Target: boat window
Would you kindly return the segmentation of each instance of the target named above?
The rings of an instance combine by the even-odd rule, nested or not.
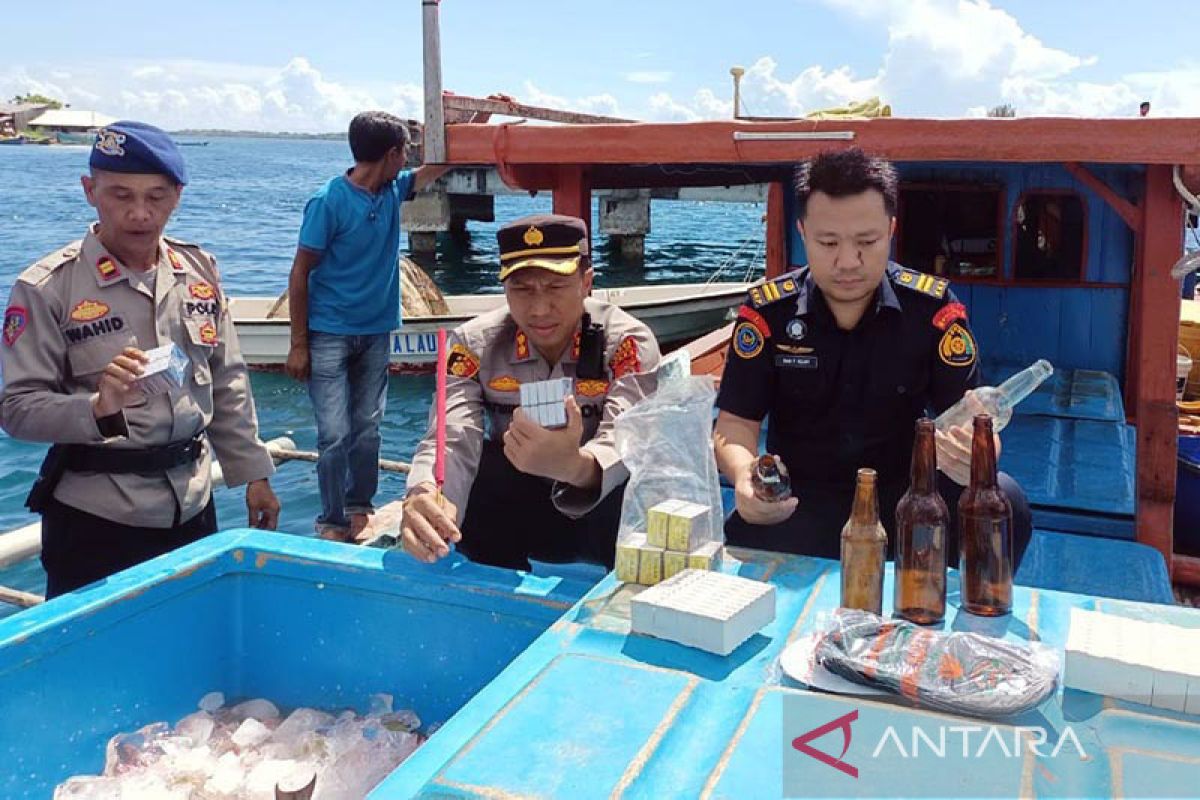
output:
[[[904,266],[920,271],[952,278],[999,279],[1000,273],[1001,189],[991,187],[968,186],[907,186],[900,189],[900,215],[897,240],[897,257]]]
[[[1014,280],[1051,281],[1077,281],[1082,280],[1085,230],[1083,202],[1079,196],[1071,193],[1032,192],[1023,195],[1014,212]]]

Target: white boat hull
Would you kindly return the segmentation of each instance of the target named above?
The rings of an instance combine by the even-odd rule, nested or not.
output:
[[[688,341],[722,326],[732,319],[750,284],[740,283],[678,284],[598,289],[592,293],[595,298],[616,304],[648,325],[663,347]],[[401,328],[391,334],[392,366],[395,371],[428,371],[436,360],[436,341],[438,328],[451,329],[503,303],[503,294],[486,295],[452,295],[445,298],[452,313],[448,315],[405,318]],[[285,363],[290,344],[290,331],[286,305],[281,306],[276,316],[267,317],[277,298],[270,297],[233,297],[230,303],[243,355],[250,367],[275,369]]]

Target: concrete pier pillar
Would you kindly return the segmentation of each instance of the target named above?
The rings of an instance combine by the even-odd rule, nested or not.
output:
[[[626,189],[614,190],[612,194],[600,200],[600,232],[609,236],[611,245],[618,248],[622,259],[628,263],[639,264],[644,263],[645,253],[645,236],[651,231],[650,194],[649,190]]]

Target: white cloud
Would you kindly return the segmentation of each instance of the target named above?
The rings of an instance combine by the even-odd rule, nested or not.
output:
[[[525,81],[523,93],[513,98],[524,104],[547,107],[561,110],[617,117],[624,117],[617,99],[614,95],[607,93],[578,97],[571,99],[543,91],[531,81]]]
[[[643,71],[636,71],[626,72],[624,75],[625,80],[632,83],[645,84],[666,83],[670,82],[673,76],[673,72],[662,70],[647,70]]]
[[[281,67],[190,61],[73,64],[71,72],[53,71],[54,82],[34,78],[32,69],[19,66],[0,71],[0,97],[33,91],[57,98],[74,106],[97,110],[113,116],[139,118],[170,129],[216,127],[251,130],[320,132],[344,130],[353,115],[365,109],[384,109],[403,117],[420,117],[423,93],[418,84],[396,83],[370,87],[352,86],[325,78],[307,59],[298,56]]]

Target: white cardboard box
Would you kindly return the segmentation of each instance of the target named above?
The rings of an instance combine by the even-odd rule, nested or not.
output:
[[[775,618],[775,586],[723,573],[687,569],[631,599],[631,619],[633,632],[673,641],[726,656]]]

